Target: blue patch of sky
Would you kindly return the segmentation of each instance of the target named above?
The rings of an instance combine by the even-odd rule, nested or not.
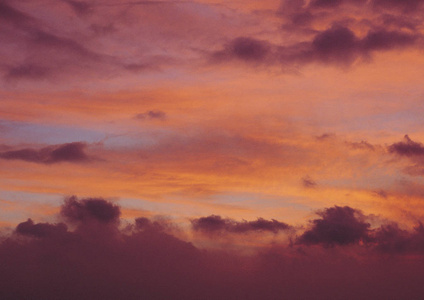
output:
[[[1,137],[9,143],[16,144],[24,143],[45,144],[58,144],[81,141],[91,143],[100,141],[105,137],[105,133],[103,132],[73,127],[57,125],[46,125],[33,123],[0,120],[0,128],[2,128]]]

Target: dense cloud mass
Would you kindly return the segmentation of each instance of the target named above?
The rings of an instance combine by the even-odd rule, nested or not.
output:
[[[225,219],[220,216],[214,215],[209,216],[191,220],[192,226],[195,231],[199,231],[207,233],[220,233],[227,232],[240,233],[244,233],[258,231],[267,231],[271,232],[276,233],[281,230],[285,230],[290,229],[289,225],[279,221],[275,220],[266,220],[262,218],[259,218],[255,221],[246,221],[238,222],[234,220],[230,219]]]
[[[407,134],[406,136],[405,134],[404,141],[399,142],[393,144],[389,146],[389,152],[397,154],[403,156],[411,157],[412,156],[419,156],[424,155],[424,148],[423,144],[416,142],[412,141]]]
[[[3,240],[0,245],[0,299],[141,299],[281,299],[282,295],[288,299],[356,299],[360,298],[385,299],[418,299],[424,291],[419,278],[423,277],[424,231],[421,223],[411,232],[399,228],[394,222],[372,230],[360,212],[349,207],[330,207],[318,213],[321,218],[311,221],[311,227],[298,237],[299,245],[270,245],[257,253],[245,256],[233,252],[199,249],[192,244],[174,236],[161,222],[142,217],[136,219],[133,226],[121,228],[119,224],[120,209],[117,205],[99,198],[79,199],[73,196],[67,199],[61,209],[60,216],[63,221],[55,224],[45,223],[36,223],[30,219],[18,225],[14,234]],[[238,233],[254,230],[266,230],[287,229],[289,225],[276,221],[259,220],[238,222],[216,216],[211,216],[192,220],[193,230],[228,230]],[[361,239],[368,244],[358,248]],[[72,232],[65,223],[69,223],[75,228]],[[409,252],[419,256],[407,257]],[[387,260],[384,255],[393,255]]]
[[[47,9],[38,1],[30,8],[26,2],[18,4],[11,1],[1,0],[0,5],[0,19],[5,25],[1,32],[0,39],[9,45],[2,54],[7,58],[0,66],[0,72],[5,82],[58,80],[84,78],[95,75],[100,78],[107,76],[163,70],[182,63],[188,65],[192,64],[194,57],[206,59],[214,64],[238,60],[247,64],[272,66],[276,65],[297,67],[316,62],[341,66],[349,66],[359,60],[369,61],[377,52],[421,46],[422,36],[418,26],[422,23],[420,15],[423,10],[423,1],[410,1],[378,0],[369,1],[333,0],[302,1],[292,0],[281,1],[281,7],[276,3],[273,13],[281,18],[280,27],[273,29],[275,36],[253,34],[252,30],[236,30],[229,35],[219,30],[218,22],[227,22],[223,19],[206,19],[208,30],[200,30],[194,37],[186,33],[183,26],[170,29],[167,22],[157,22],[162,12],[189,19],[191,28],[204,24],[196,19],[193,9],[200,6],[214,14],[217,6],[203,1],[199,2],[145,1],[116,3],[107,1],[103,3],[92,1],[61,1]],[[53,26],[55,14],[67,19],[75,30],[71,32],[59,25]],[[275,42],[275,37],[300,32],[299,39]],[[139,29],[157,27],[158,31],[143,35]],[[168,39],[167,54],[160,54],[163,48],[162,41],[164,37]],[[129,51],[115,51],[111,45],[116,42]],[[221,5],[222,15],[232,12]],[[148,8],[150,17],[144,17],[146,12],[138,7]],[[222,44],[221,50],[211,50],[217,44]],[[134,31],[130,38],[124,33]],[[133,38],[134,34],[139,36],[136,42]],[[126,18],[134,21],[126,22]]]
[[[0,152],[0,158],[8,160],[20,160],[37,163],[50,164],[62,162],[85,162],[90,160],[89,156],[85,152],[87,145],[81,142],[75,142],[63,144],[50,146],[39,149],[25,148],[23,149]]]
[[[306,244],[322,244],[326,246],[343,245],[353,244],[367,239],[370,224],[365,222],[363,217],[360,212],[349,207],[342,207],[334,206],[336,207],[329,208],[318,214],[323,218],[312,221],[312,228],[304,232],[299,238],[298,242]]]
[[[230,42],[224,49],[213,54],[213,58],[218,61],[226,61],[234,59],[238,59],[250,63],[272,64],[279,63],[284,65],[295,64],[305,64],[315,62],[327,63],[332,64],[350,65],[359,58],[366,59],[370,57],[375,51],[384,51],[402,48],[413,45],[419,38],[418,34],[405,33],[400,31],[390,31],[383,29],[370,30],[364,37],[358,37],[352,30],[347,27],[338,25],[334,25],[329,28],[316,34],[310,42],[303,42],[289,46],[282,46],[272,45],[268,42],[245,37],[239,37]]]

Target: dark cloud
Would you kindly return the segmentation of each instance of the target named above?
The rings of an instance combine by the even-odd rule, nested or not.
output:
[[[312,227],[306,231],[299,237],[297,242],[300,244],[305,244],[309,245],[320,244],[327,246],[344,245],[354,244],[368,239],[368,235],[370,224],[365,222],[363,216],[359,211],[347,206],[343,207],[335,206],[318,213],[322,218],[311,221]]]
[[[119,208],[113,203],[100,199],[78,199],[70,197],[62,206],[62,211],[69,211],[61,217],[65,223],[35,223],[30,219],[18,225],[14,234],[0,241],[0,299],[90,300],[129,299],[281,299],[281,295],[289,299],[419,299],[424,291],[422,284],[424,269],[422,257],[424,253],[424,229],[420,223],[411,233],[394,224],[389,224],[375,230],[369,242],[365,246],[325,248],[303,245],[282,246],[272,245],[252,255],[241,255],[236,251],[217,251],[197,248],[192,244],[154,227],[161,222],[142,217],[137,218],[133,226],[119,229]],[[336,229],[349,235],[346,241],[332,235],[331,240],[336,243],[356,242],[361,234],[352,236],[352,231],[368,230],[367,224],[361,223],[359,212],[349,207],[331,207],[322,212],[320,217]],[[252,222],[229,222],[233,225],[240,225],[239,231],[244,232],[248,228],[271,228],[275,222],[259,219]],[[214,228],[225,228],[229,223],[216,216],[203,218],[205,224]],[[69,221],[72,229],[75,222],[82,223],[73,231],[64,224]],[[322,227],[315,219],[314,228]],[[404,255],[411,253],[417,256]]]
[[[28,220],[17,225],[16,229],[16,233],[23,235],[36,237],[40,238],[45,237],[50,237],[61,236],[67,232],[67,228],[66,224],[62,223],[57,224],[41,223],[35,224],[30,218]]]
[[[312,48],[311,53],[311,57],[315,56],[318,60],[326,62],[339,62],[351,63],[356,56],[356,53],[359,51],[358,46],[358,41],[355,35],[352,31],[347,28],[343,27],[334,27],[329,29],[318,34],[314,39],[311,44]]]
[[[389,152],[397,154],[403,156],[409,156],[407,157],[415,156],[419,156],[424,155],[424,148],[423,144],[416,142],[412,141],[409,137],[408,135],[405,135],[403,141],[396,143],[393,144],[388,147]]]
[[[199,231],[207,233],[220,233],[224,232],[233,233],[240,233],[268,231],[269,232],[276,233],[280,231],[286,230],[292,228],[288,224],[280,222],[274,219],[270,220],[266,220],[262,218],[259,218],[255,221],[243,221],[239,222],[231,219],[225,219],[220,216],[216,215],[212,215],[207,217],[203,217],[196,219],[191,220],[192,227],[195,231]]]
[[[77,197],[73,196],[67,199],[61,209],[60,214],[67,220],[73,222],[85,222],[93,220],[105,223],[115,223],[119,222],[119,218],[121,213],[119,206],[113,204],[103,199],[99,198],[88,198],[79,200]]]
[[[153,119],[163,120],[166,119],[166,113],[162,111],[158,110],[152,110],[142,113],[136,115],[135,118],[140,120]]]
[[[39,17],[43,14],[32,15],[32,9],[22,11],[12,6],[12,2],[0,1],[0,20],[4,20],[9,26],[2,28],[2,41],[20,50],[8,53],[0,67],[0,71],[6,81],[16,82],[23,80],[56,80],[66,78],[72,75],[96,74],[100,77],[106,69],[110,75],[115,70],[125,71],[125,66],[116,57],[104,53],[97,47],[93,47],[91,43],[92,39],[83,39],[67,32],[60,32],[60,28],[53,28],[46,26],[44,20]],[[63,0],[78,14],[82,15],[91,12],[91,6],[88,2],[68,0]]]
[[[411,34],[405,33],[398,31],[394,31],[379,30],[375,31],[370,31],[367,35],[362,41],[363,47],[362,45],[364,51],[379,50],[387,50],[404,47],[410,45],[414,44],[418,37],[418,36]]]
[[[420,223],[415,227],[413,232],[412,232],[399,228],[398,224],[394,223],[390,223],[392,224],[384,225],[377,229],[374,234],[372,240],[375,244],[377,250],[387,253],[397,254],[400,253],[424,253],[424,227],[422,223]]]
[[[302,185],[306,188],[313,188],[317,187],[317,183],[312,179],[308,176],[307,176],[303,178],[302,179]]]
[[[302,65],[316,62],[348,66],[359,59],[368,60],[376,51],[386,51],[403,48],[414,45],[421,38],[419,34],[410,33],[406,33],[399,31],[390,31],[383,29],[375,29],[371,30],[362,38],[355,35],[353,31],[346,26],[334,25],[323,31],[317,32],[311,40],[287,46],[279,46],[263,41],[243,37],[234,39],[222,50],[212,54],[213,61],[223,62],[238,59],[247,63],[272,65],[281,64],[284,66],[297,65]]]
[[[35,21],[32,17],[16,9],[12,6],[8,4],[8,1],[2,0],[0,0],[0,20],[4,21],[6,23],[12,24],[12,25],[17,27],[18,28],[26,28],[26,29],[30,28],[30,26],[34,25]]]
[[[370,30],[365,37],[361,38],[357,37],[349,28],[341,26],[332,26],[332,27],[317,34],[311,43],[310,49],[300,56],[305,62],[310,61],[320,61],[326,63],[339,63],[349,65],[359,58],[364,58],[370,56],[375,51],[385,51],[409,46],[414,44],[417,40],[418,36],[414,34],[406,33],[395,31],[387,31],[383,29],[379,30]]]
[[[83,162],[90,161],[89,156],[85,152],[87,145],[81,142],[72,142],[74,143],[69,143],[45,147],[37,150],[37,149],[28,148],[17,150],[13,150],[2,152],[0,152],[0,158],[8,160],[22,160],[30,162],[48,164],[58,163],[63,162]]]

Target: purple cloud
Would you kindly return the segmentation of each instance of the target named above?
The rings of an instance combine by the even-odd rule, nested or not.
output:
[[[72,143],[68,143],[45,147],[37,150],[38,149],[27,148],[23,149],[0,152],[0,158],[8,160],[22,160],[30,162],[48,164],[58,163],[63,162],[85,162],[90,161],[89,156],[85,152],[87,145],[81,142],[74,142]]]
[[[192,228],[196,231],[207,233],[220,233],[224,232],[233,233],[238,233],[257,232],[266,231],[274,233],[281,231],[287,230],[291,228],[288,224],[272,219],[273,220],[268,220],[260,218],[254,221],[243,221],[239,222],[231,219],[224,219],[220,216],[216,215],[212,215],[207,217],[203,217],[196,219],[191,220]]]
[[[120,210],[119,206],[113,204],[103,199],[99,198],[88,198],[79,200],[77,197],[73,196],[68,198],[62,206],[60,213],[65,219],[71,222],[85,222],[89,221],[94,220],[104,223],[115,223],[119,222]]]
[[[399,142],[393,144],[388,147],[389,152],[397,154],[403,156],[411,157],[412,156],[419,156],[424,155],[424,148],[423,144],[416,142],[412,141],[407,134],[404,137],[404,141]]]
[[[364,221],[363,215],[359,211],[347,206],[343,207],[335,206],[318,213],[322,218],[311,221],[312,227],[301,235],[296,243],[309,245],[320,244],[326,246],[345,245],[354,244],[368,239],[370,224]]]
[[[313,247],[309,247],[310,243],[294,244],[290,246],[272,245],[254,254],[241,255],[236,251],[217,251],[197,248],[192,244],[162,230],[153,229],[155,222],[145,217],[137,218],[133,226],[119,229],[119,206],[99,198],[78,199],[71,197],[63,204],[61,217],[65,223],[36,223],[30,219],[16,226],[15,233],[0,241],[0,299],[107,299],[218,299],[278,299],[283,295],[290,299],[361,299],[369,297],[376,299],[417,299],[422,296],[422,288],[424,244],[424,230],[421,224],[412,231],[401,229],[393,223],[370,231],[360,212],[349,207],[336,207],[328,208],[320,213],[321,219],[311,221],[312,227],[306,234],[321,232],[319,244],[314,237]],[[221,230],[230,227],[241,232],[253,230],[273,230],[275,225],[283,227],[280,223],[261,219],[250,222],[238,222],[216,216],[197,219],[194,223],[213,230]],[[362,247],[356,243],[365,236],[370,238]],[[69,228],[73,228],[76,222],[80,225],[74,230],[67,229],[66,222],[70,222]],[[345,245],[328,249],[327,244]],[[407,256],[410,252],[417,256]]]

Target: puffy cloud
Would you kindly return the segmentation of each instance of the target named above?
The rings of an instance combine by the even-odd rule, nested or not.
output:
[[[25,148],[23,149],[0,152],[0,158],[8,160],[22,160],[30,162],[48,164],[58,163],[63,162],[85,162],[90,160],[89,156],[85,152],[87,145],[81,142],[74,142],[72,143],[68,143],[50,146],[45,147],[40,149]]]
[[[368,239],[368,235],[370,224],[365,221],[363,216],[360,211],[359,211],[347,206],[343,207],[335,206],[318,213],[322,218],[311,221],[312,227],[306,231],[299,237],[297,242],[300,244],[308,244],[306,245],[321,244],[326,246],[345,245],[354,244]]]
[[[275,45],[266,41],[243,37],[238,37],[231,41],[221,50],[213,53],[212,57],[215,61],[222,62],[237,59],[241,60],[247,63],[260,64],[271,64],[269,65],[281,64],[287,66],[294,64],[302,65],[316,62],[349,66],[359,59],[367,59],[374,53],[378,51],[385,51],[402,48],[414,45],[420,38],[419,34],[402,32],[397,30],[390,31],[383,29],[373,29],[368,31],[366,35],[362,37],[358,37],[350,28],[336,24],[325,30],[319,31],[315,34],[311,40],[289,45]]]
[[[193,245],[155,227],[159,222],[143,217],[137,218],[133,227],[120,229],[119,225],[119,206],[102,199],[79,199],[65,200],[60,217],[65,222],[86,222],[88,227],[68,230],[66,224],[35,223],[30,219],[18,225],[15,233],[0,242],[0,298],[5,299],[115,299],[121,297],[128,299],[205,299],[256,299],[260,298],[277,299],[284,295],[288,298],[300,298],[329,299],[333,298],[356,299],[370,296],[374,299],[401,298],[415,299],[422,295],[422,282],[416,279],[424,276],[422,256],[416,258],[402,255],[409,253],[423,254],[423,226],[419,225],[410,233],[392,224],[376,229],[372,240],[362,248],[357,245],[346,251],[348,246],[340,237],[330,238],[333,242],[347,246],[328,249],[324,247],[309,247],[305,245],[278,246],[273,244],[257,253],[246,256],[233,251],[215,251],[208,249],[201,250]],[[368,226],[360,221],[361,215],[358,211],[348,207],[332,207],[321,212],[322,219],[335,229],[350,228],[339,232],[349,235],[348,241],[357,241],[358,235],[352,235],[352,231],[368,230]],[[215,228],[236,227],[243,232],[252,228],[269,228],[277,223],[261,219],[251,222],[231,222],[216,216],[203,218],[207,227]],[[393,254],[390,260],[381,260],[382,255]],[[314,219],[313,226],[321,228],[321,223]],[[398,273],[404,274],[400,280]]]
[[[405,134],[404,141],[399,142],[393,144],[388,147],[389,152],[397,154],[403,156],[411,157],[412,156],[419,156],[424,155],[424,148],[423,144],[416,142],[412,141],[407,134],[406,136]]]
[[[63,235],[67,232],[67,228],[66,224],[62,223],[57,224],[41,223],[34,224],[34,223],[30,218],[28,220],[17,225],[16,232],[21,235],[31,236],[40,238],[45,237],[51,237]]]
[[[212,215],[207,217],[203,217],[196,219],[191,220],[192,226],[195,231],[199,231],[207,233],[220,233],[224,232],[235,233],[260,232],[265,231],[276,233],[282,231],[292,228],[287,224],[273,219],[271,220],[267,220],[260,218],[254,221],[243,221],[239,222],[231,219],[225,219],[220,216],[216,215]]]
[[[60,212],[63,217],[72,222],[84,222],[94,220],[105,223],[118,223],[120,214],[120,209],[118,206],[106,201],[106,200],[99,198],[88,198],[79,200],[77,197],[73,196],[67,199],[62,207]]]

